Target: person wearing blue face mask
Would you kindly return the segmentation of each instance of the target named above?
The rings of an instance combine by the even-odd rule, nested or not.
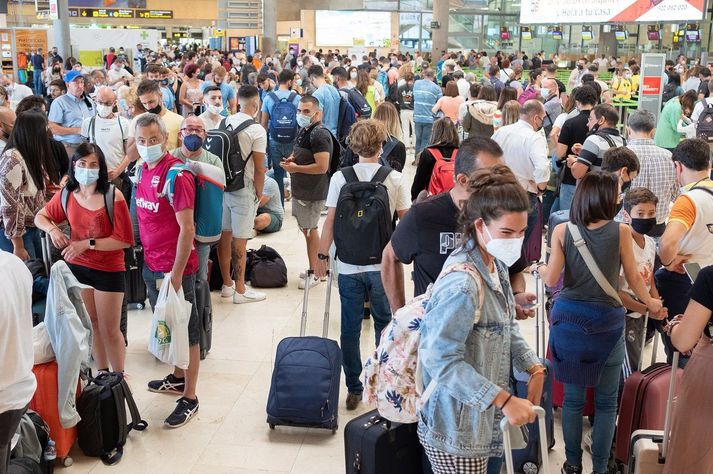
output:
[[[181,127],[181,133],[182,143],[181,147],[175,149],[170,153],[184,162],[191,160],[206,163],[217,167],[223,170],[223,164],[219,157],[203,148],[203,143],[207,137],[207,133],[202,118],[195,116],[190,116],[185,118]],[[210,249],[210,244],[196,241],[195,243],[199,261],[199,268],[196,278],[207,281],[208,275],[208,261]]]
[[[123,372],[125,360],[125,341],[120,329],[121,310],[125,288],[125,270],[124,249],[133,245],[132,230],[128,207],[123,195],[109,183],[106,161],[99,145],[84,142],[73,155],[66,185],[62,192],[58,192],[46,206],[35,216],[35,225],[50,237],[54,246],[62,251],[63,258],[79,282],[90,287],[82,291],[82,297],[91,320],[93,337],[92,352],[99,371]],[[69,222],[70,236],[65,235],[57,225],[65,221]]]

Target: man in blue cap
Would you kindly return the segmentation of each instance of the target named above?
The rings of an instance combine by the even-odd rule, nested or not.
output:
[[[84,78],[80,72],[72,70],[65,74],[64,78],[67,88],[67,93],[57,98],[52,102],[48,116],[51,131],[54,135],[54,139],[61,142],[65,147],[69,156],[73,156],[76,149],[84,140],[80,134],[82,121],[86,118],[94,116],[96,108],[90,98],[85,95]]]

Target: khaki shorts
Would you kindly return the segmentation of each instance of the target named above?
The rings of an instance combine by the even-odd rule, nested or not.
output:
[[[292,198],[292,215],[296,218],[298,225],[301,230],[308,230],[318,228],[319,220],[321,213],[324,208],[326,200],[312,201],[305,201]]]

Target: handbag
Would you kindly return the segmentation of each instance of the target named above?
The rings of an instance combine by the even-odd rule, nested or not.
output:
[[[618,304],[624,306],[617,292],[612,286],[601,271],[588,248],[577,226],[573,222],[568,222],[567,227],[574,241],[574,243],[580,255],[583,259],[587,267],[595,279],[602,290],[610,297],[615,300]]]

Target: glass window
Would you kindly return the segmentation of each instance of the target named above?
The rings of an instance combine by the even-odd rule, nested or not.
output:
[[[399,4],[399,9],[402,11],[433,11],[433,0],[400,0]]]
[[[377,10],[394,11],[398,10],[398,0],[364,0],[364,8],[368,10]]]

